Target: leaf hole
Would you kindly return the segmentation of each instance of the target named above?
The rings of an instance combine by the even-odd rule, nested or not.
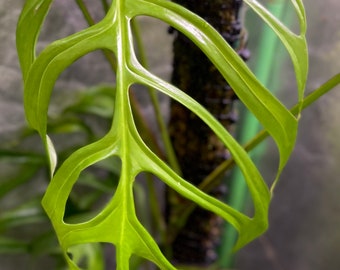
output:
[[[133,254],[130,259],[130,269],[148,270],[155,270],[160,269],[157,265],[150,261],[146,260],[146,259],[141,257],[134,254]]]
[[[85,89],[89,87],[89,86],[107,84],[111,84],[111,85],[115,83],[115,68],[113,63],[115,62],[115,56],[111,56],[110,60],[105,56],[102,50],[94,50],[82,56],[75,61],[62,72],[56,84],[56,91],[61,91],[63,90],[69,92],[70,90],[81,89]]]
[[[64,216],[64,221],[70,224],[75,224],[87,221],[96,216],[107,204],[113,196],[119,180],[121,167],[121,161],[118,157],[114,156],[109,158],[88,167],[84,170],[81,173],[71,192],[67,201]]]
[[[49,107],[48,131],[54,143],[61,162],[72,152],[76,149],[93,142],[104,136],[110,130],[113,116],[115,91],[114,80],[114,76],[101,52],[97,50],[90,53],[82,57],[76,61],[63,72],[56,82]]]
[[[204,209],[197,205],[193,204],[176,192],[167,187],[167,198],[168,200],[166,206],[167,234],[172,256],[171,260],[172,260],[174,264],[201,265],[211,265],[217,260],[217,252],[223,232],[224,224],[225,222],[223,218],[208,210]],[[223,196],[214,191],[215,198],[222,200]],[[185,210],[191,209],[193,210],[189,213]]]
[[[110,243],[102,243],[102,246],[104,251],[104,255],[105,267],[104,269],[115,269],[116,267],[116,250],[115,245],[114,245]]]
[[[164,152],[164,147],[161,136],[159,123],[157,119],[156,113],[158,113],[158,117],[162,119],[166,125],[168,120],[169,110],[169,98],[161,93],[152,89],[149,89],[143,85],[139,84],[134,84],[130,89],[130,99],[132,104],[132,108],[135,124],[138,131],[145,144],[157,155],[162,159],[165,159]],[[152,100],[156,101],[158,104],[158,109],[152,104],[154,104]]]
[[[135,35],[134,36],[135,52],[136,50],[137,58],[141,60],[141,64],[145,66],[141,59],[142,54],[144,53],[146,57],[147,65],[148,70],[152,73],[166,81],[170,81],[170,76],[172,69],[171,63],[172,61],[172,47],[171,45],[174,37],[168,34],[169,25],[160,20],[151,17],[145,16],[138,16],[133,19],[132,26],[133,31]],[[139,31],[140,40],[143,45],[143,52],[139,49],[137,37],[136,32],[135,23]]]
[[[196,185],[200,184],[203,180],[207,176],[224,161],[231,157],[229,152],[224,144],[211,128],[201,120],[198,116],[177,102],[172,101],[171,106],[170,119],[168,124],[170,137],[177,157],[178,162],[181,168],[183,177],[191,181]],[[235,126],[232,124],[227,122],[223,125],[229,132],[233,132]]]
[[[162,241],[164,235],[161,235],[164,233],[165,225],[163,217],[164,215],[165,192],[164,188],[165,188],[164,184],[152,174],[147,172],[144,172],[137,175],[136,180],[134,184],[134,189],[135,207],[138,219],[153,238],[158,242]]]
[[[84,16],[75,1],[53,1],[49,12],[43,25],[39,39],[38,47],[39,51],[49,43],[55,40],[63,38],[80,31],[88,27],[88,24],[85,19]],[[83,1],[89,12],[89,13],[95,22],[99,22],[106,14],[103,7],[100,3],[101,1],[92,1],[87,0]]]
[[[67,254],[72,261],[82,270],[105,269],[114,269],[115,265],[115,249],[113,245],[109,243],[85,243],[83,244],[74,245],[68,248]]]
[[[198,47],[189,39],[179,32],[174,29],[173,39],[174,51],[176,52],[172,60],[174,71],[172,75],[171,82],[198,102],[204,107],[231,132],[235,129],[233,124],[237,121],[238,117],[237,111],[234,106],[237,98],[234,92],[216,68]],[[208,156],[211,160],[214,155],[215,162],[209,161],[215,166],[229,156],[223,144],[211,130],[200,118],[177,101],[171,100],[169,105],[169,98],[165,97],[162,106],[162,111],[163,117],[168,124],[170,136],[173,142],[175,151],[182,169],[197,167],[212,167],[206,161]],[[141,106],[144,113],[144,118],[151,122],[150,126],[159,134],[159,130],[155,118],[155,113],[152,105],[149,101]],[[139,98],[143,95],[142,91],[135,91],[130,91]],[[204,162],[195,162],[202,156],[206,157]],[[149,142],[144,141],[154,152],[156,148],[151,148]],[[161,139],[156,137],[156,141],[161,141]],[[151,21],[155,19],[146,18]],[[160,145],[163,149],[165,145]],[[163,159],[165,158],[159,155]]]

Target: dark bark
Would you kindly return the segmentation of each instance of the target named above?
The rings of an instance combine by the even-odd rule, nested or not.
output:
[[[215,67],[199,49],[187,38],[182,34],[174,30],[175,37],[173,45],[174,56],[173,63],[172,83],[187,93],[204,106],[229,130],[237,119],[234,109],[234,102],[237,98],[231,88]],[[169,131],[181,168],[183,176],[187,181],[197,185],[213,170],[223,161],[229,157],[228,151],[213,132],[197,116],[177,102],[172,100],[169,127]],[[185,225],[173,240],[172,244],[172,255],[175,262],[181,264],[209,265],[217,259],[216,251],[219,241],[222,221],[220,217],[200,208],[196,208],[187,220]],[[238,15],[243,0],[176,0],[174,1],[184,6],[199,15],[210,23],[226,40],[234,48],[239,47],[239,52],[242,57],[248,58],[247,51],[240,46],[241,24]],[[167,206],[167,216],[170,228],[177,217],[176,205],[185,203],[184,199],[172,194]],[[222,185],[210,193],[219,199],[226,188]]]

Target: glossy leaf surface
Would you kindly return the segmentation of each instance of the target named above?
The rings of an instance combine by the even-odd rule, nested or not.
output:
[[[50,44],[36,58],[35,53],[36,41],[52,0],[27,0],[18,24],[17,35],[17,46],[25,84],[24,103],[27,120],[32,127],[38,131],[45,145],[49,157],[52,180],[43,199],[43,206],[52,222],[65,255],[71,269],[79,268],[67,254],[77,245],[95,242],[108,242],[114,244],[117,250],[117,269],[129,269],[129,261],[132,253],[151,261],[162,269],[175,269],[162,253],[156,243],[139,221],[135,213],[133,189],[135,178],[140,172],[150,172],[179,193],[199,205],[219,215],[235,227],[240,234],[235,248],[240,248],[264,232],[268,225],[268,211],[270,200],[270,192],[261,175],[247,153],[242,147],[207,110],[179,89],[152,74],[139,63],[135,54],[130,20],[140,15],[158,18],[187,35],[211,60],[232,87],[240,99],[255,116],[276,142],[280,155],[279,175],[294,147],[297,130],[297,118],[259,82],[249,69],[233,50],[209,24],[191,12],[172,2],[161,0],[114,0],[105,18],[98,23],[84,30]],[[132,114],[128,91],[132,84],[142,84],[155,89],[178,101],[200,117],[217,135],[229,150],[243,174],[251,194],[255,209],[253,217],[249,217],[203,192],[183,179],[145,145],[136,128]],[[76,151],[55,171],[57,158],[53,145],[47,134],[47,115],[52,90],[59,75],[76,60],[92,51],[105,49],[113,52],[117,59],[116,84],[114,91],[113,121],[110,131],[101,139]],[[122,164],[120,179],[117,189],[111,200],[99,214],[86,222],[75,224],[68,224],[63,220],[66,202],[81,172],[88,167],[112,156],[118,156]],[[295,35],[272,16],[256,1],[244,1],[261,16],[278,35],[290,54],[294,65],[301,100],[307,73],[307,49],[304,35],[306,26],[303,6],[301,1],[292,1],[294,7],[301,23],[301,35]]]

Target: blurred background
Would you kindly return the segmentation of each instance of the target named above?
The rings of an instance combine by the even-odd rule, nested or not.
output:
[[[340,202],[339,198],[340,182],[338,175],[340,171],[340,144],[338,139],[340,135],[339,114],[340,87],[337,87],[311,107],[302,112],[297,145],[276,189],[270,211],[270,228],[264,235],[237,253],[235,269],[244,270],[287,270],[311,270],[340,269]],[[27,169],[22,162],[12,162],[4,150],[17,146],[25,121],[22,104],[22,81],[15,46],[15,28],[24,0],[0,1],[0,7],[0,106],[0,144],[3,158],[0,159],[0,195],[0,215],[24,200],[33,199],[46,188],[46,171],[37,172],[36,179],[25,184],[5,195],[3,185],[20,170]],[[340,71],[340,3],[335,0],[305,1],[307,16],[310,63],[307,93],[315,89],[332,76]],[[101,52],[94,52],[78,61],[62,74],[56,85],[56,92],[51,111],[56,113],[63,108],[68,106],[80,90],[99,84],[113,84],[114,78]],[[167,33],[167,26],[154,20],[143,18],[141,24],[143,39],[146,43],[151,71],[164,78],[169,78],[171,71],[171,44],[172,36]],[[54,3],[39,40],[39,48],[58,38],[68,35],[86,27],[83,17],[73,1],[59,0]],[[296,99],[294,75],[291,64],[282,48],[278,46],[273,63],[273,74],[269,79],[268,84],[277,90],[278,96],[290,107]],[[39,264],[34,264],[31,255],[0,255],[1,269],[44,269],[51,263],[49,259],[39,258]],[[246,12],[246,23],[249,34],[249,48],[253,54],[249,64],[252,69],[258,68],[257,54],[263,29],[261,21],[251,12]],[[267,179],[273,179],[278,161],[276,148],[269,141],[261,158],[261,166]],[[41,148],[39,138],[33,137],[21,144],[22,149],[34,149]],[[27,225],[27,231],[12,230],[9,235],[20,235],[24,240],[27,235],[36,233],[36,228]],[[284,18],[293,29],[297,29],[294,14],[285,14]],[[88,1],[98,21],[103,15],[94,2]],[[104,132],[106,128],[105,123],[96,123],[98,132]],[[0,234],[4,231],[8,223],[2,222],[0,226]],[[167,100],[163,98],[162,109],[167,110]],[[152,113],[151,108],[145,106],[145,113]],[[35,213],[33,217],[37,218],[44,213]],[[60,148],[67,147],[61,143]],[[1,242],[6,241],[0,236]],[[29,217],[29,212],[23,213]],[[268,3],[275,4],[276,0]]]
[[[338,176],[339,172],[339,144],[337,139],[340,131],[338,114],[339,110],[338,102],[340,95],[339,86],[330,93],[322,98],[313,106],[303,111],[299,129],[299,133],[296,147],[275,191],[270,211],[270,225],[267,233],[238,253],[237,258],[237,269],[273,269],[277,270],[290,269],[305,270],[338,269],[340,265],[340,259],[337,255],[340,248],[340,204],[339,200],[340,180]],[[337,26],[340,22],[339,10],[340,6],[337,1],[326,1],[320,2],[304,1],[306,9],[308,26],[307,37],[310,58],[308,82],[306,92],[316,89],[325,80],[340,71],[339,57],[340,43],[340,32]],[[294,83],[292,75],[292,68],[287,61],[283,61],[279,78],[275,77],[279,90],[279,97],[289,104]],[[263,155],[262,166],[269,176],[274,166],[276,158],[274,148],[269,145],[267,149],[268,153]]]

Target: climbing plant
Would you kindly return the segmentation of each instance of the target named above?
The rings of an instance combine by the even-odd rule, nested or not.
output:
[[[42,204],[54,227],[61,247],[70,269],[79,269],[79,256],[82,252],[77,246],[89,243],[111,243],[115,245],[117,269],[130,269],[130,259],[132,255],[147,259],[162,269],[176,269],[162,252],[155,241],[141,223],[136,215],[134,189],[136,176],[145,171],[156,176],[172,189],[199,206],[217,214],[235,227],[239,234],[235,249],[239,249],[263,233],[268,227],[268,210],[273,189],[294,147],[300,112],[303,106],[303,100],[308,68],[307,44],[305,39],[306,27],[306,19],[303,3],[299,0],[291,0],[291,6],[295,11],[300,23],[300,32],[295,34],[272,15],[260,4],[254,0],[243,1],[266,22],[278,36],[288,51],[294,67],[297,84],[298,99],[294,114],[264,87],[237,54],[215,30],[206,21],[178,4],[163,0],[113,0],[108,9],[106,16],[99,22],[79,32],[49,44],[43,51],[37,54],[36,45],[44,20],[49,11],[52,0],[27,0],[22,11],[17,28],[17,48],[24,81],[24,106],[28,124],[39,133],[48,155],[51,181],[42,200]],[[163,21],[184,34],[202,50],[231,86],[241,101],[263,126],[265,134],[270,134],[279,149],[280,160],[276,178],[269,188],[244,147],[238,143],[220,123],[200,104],[181,90],[151,73],[139,60],[135,51],[132,21],[139,16],[150,16]],[[138,131],[133,115],[129,88],[136,84],[141,84],[159,91],[180,103],[202,119],[225,145],[231,153],[233,160],[240,169],[248,186],[254,206],[254,216],[248,216],[209,195],[182,178],[176,167],[170,165],[147,146]],[[95,50],[103,50],[113,52],[116,60],[116,85],[111,90],[114,95],[112,106],[112,124],[108,133],[94,142],[80,148],[69,155],[63,163],[58,164],[58,157],[48,133],[48,111],[52,90],[59,75],[76,60]],[[121,163],[120,178],[114,194],[106,206],[96,215],[84,221],[69,223],[65,218],[65,209],[69,196],[81,173],[91,166],[112,158],[118,158]],[[99,264],[98,269],[104,267]]]

